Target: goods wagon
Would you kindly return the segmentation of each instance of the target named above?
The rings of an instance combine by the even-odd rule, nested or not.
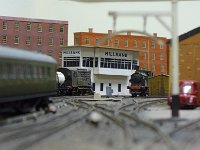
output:
[[[58,68],[57,71],[57,84],[58,86],[57,91],[57,95],[78,95],[93,94],[93,91],[91,85],[91,71],[86,69],[81,69],[71,70],[67,68]]]
[[[169,94],[169,75],[168,75],[163,74],[159,75],[152,77],[148,79],[149,91],[149,96],[156,96],[161,97],[166,96],[166,98]]]

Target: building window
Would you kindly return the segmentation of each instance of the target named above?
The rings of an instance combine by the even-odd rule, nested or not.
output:
[[[39,23],[37,29],[38,32],[42,32],[42,25],[43,24]]]
[[[160,45],[160,49],[163,49],[164,47],[164,45],[162,41],[159,45]]]
[[[142,48],[146,48],[146,41],[142,41]]]
[[[48,50],[48,54],[49,56],[53,56],[53,50]]]
[[[138,46],[138,44],[136,40],[134,40],[133,43],[134,48],[137,48]]]
[[[82,60],[82,66],[85,67],[93,67],[93,57],[83,57]],[[98,67],[98,57],[95,57],[95,67]]]
[[[147,53],[143,52],[143,59],[146,60],[146,54]]]
[[[155,72],[155,65],[153,63],[152,68],[152,72]]]
[[[164,73],[164,65],[160,65],[161,74],[162,73]]]
[[[78,38],[76,36],[74,40],[74,45],[79,45]]]
[[[124,45],[126,47],[128,47],[128,40],[125,40]]]
[[[15,36],[14,39],[14,44],[19,44],[19,36]]]
[[[60,25],[60,32],[63,33],[64,33],[64,25]]]
[[[62,38],[60,38],[60,46],[64,46],[64,39]]]
[[[119,59],[105,58],[101,58],[100,65],[101,68],[111,68],[120,69],[124,69],[131,70],[131,60]]]
[[[164,53],[162,51],[160,54],[160,60],[164,60]]]
[[[144,63],[143,70],[147,70],[146,67],[146,65]]]
[[[7,21],[3,21],[3,30],[7,30],[8,26]]]
[[[63,66],[66,67],[79,67],[80,65],[80,57],[64,57],[64,59],[63,64],[64,62]]]
[[[18,31],[19,31],[19,22],[17,20],[15,23],[15,30]]]
[[[7,37],[8,36],[4,35],[2,37],[2,44],[7,44]]]
[[[29,21],[27,24],[27,31],[31,31],[31,23]]]
[[[95,90],[95,83],[92,83],[92,88],[94,92]]]
[[[85,42],[86,44],[90,44],[90,40],[89,37],[86,37],[86,41]]]
[[[95,41],[96,45],[99,45],[99,39],[97,37]]]
[[[103,91],[103,88],[104,84],[102,83],[100,83],[100,91]]]
[[[53,24],[49,24],[49,32],[52,33],[54,31],[53,26],[54,28]]]
[[[49,46],[53,46],[53,38],[52,37],[48,39],[48,44]]]
[[[114,42],[115,46],[117,46],[119,45],[119,40],[117,39],[115,39],[115,44]]]
[[[39,36],[37,38],[37,44],[40,45],[42,44],[42,38],[43,37]]]
[[[155,42],[153,40],[151,43],[151,48],[155,48]]]
[[[155,53],[152,53],[152,60],[155,60]]]
[[[118,84],[118,92],[121,92],[121,84]]]
[[[30,39],[31,39],[29,35],[27,38],[26,36],[26,42],[25,40],[26,45],[30,45]]]

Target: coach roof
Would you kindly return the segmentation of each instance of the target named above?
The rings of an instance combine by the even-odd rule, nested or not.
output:
[[[21,60],[25,60],[41,62],[56,63],[56,60],[50,56],[36,52],[32,52],[27,50],[23,50],[15,48],[0,46],[0,58],[17,59]]]

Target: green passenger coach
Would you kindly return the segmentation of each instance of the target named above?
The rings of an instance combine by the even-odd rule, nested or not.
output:
[[[48,101],[49,96],[55,95],[57,86],[56,81],[56,74],[57,62],[51,57],[40,53],[27,51],[8,47],[2,47],[1,45],[0,50],[0,107],[2,106],[4,107],[9,105],[14,107],[18,109],[23,109],[24,106],[27,107],[27,105],[31,107],[35,106],[36,108],[43,107]]]

